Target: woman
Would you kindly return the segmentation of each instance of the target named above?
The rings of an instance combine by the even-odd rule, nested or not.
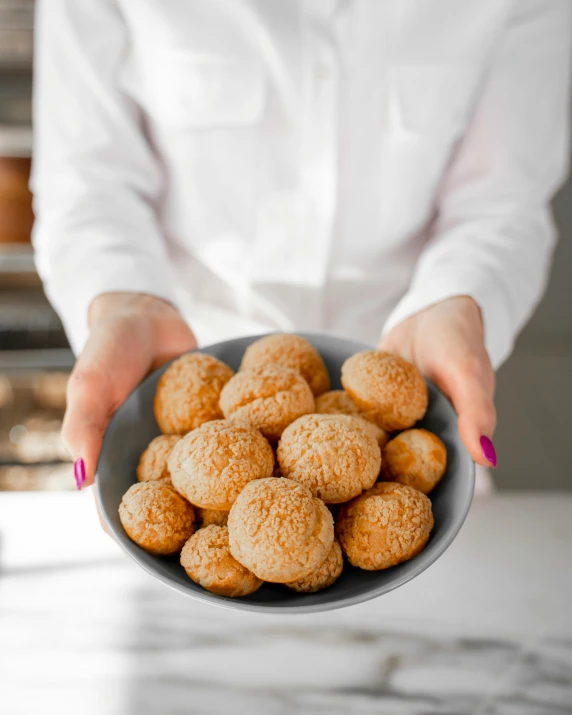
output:
[[[542,294],[555,238],[549,204],[566,171],[568,90],[572,5],[565,0],[427,0],[423,2],[351,0],[248,1],[196,0],[39,0],[35,103],[35,158],[32,182],[37,220],[34,238],[39,272],[79,357],[70,382],[64,436],[75,459],[78,487],[92,482],[102,436],[111,415],[148,371],[199,343],[268,330],[319,330],[357,338],[397,352],[413,362],[453,400],[463,441],[478,465],[495,466],[494,370],[509,354],[514,340]]]

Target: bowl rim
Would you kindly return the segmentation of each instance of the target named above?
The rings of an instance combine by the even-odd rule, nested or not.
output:
[[[137,545],[132,542],[124,531],[117,529],[110,517],[107,506],[102,497],[101,479],[98,479],[101,458],[109,432],[121,407],[121,405],[111,419],[104,435],[100,455],[97,462],[94,485],[100,510],[106,525],[115,540],[126,554],[148,574],[172,589],[194,600],[229,610],[237,610],[268,615],[290,615],[316,613],[336,610],[373,600],[394,590],[414,579],[436,562],[455,540],[467,517],[474,496],[475,482],[475,463],[471,458],[469,473],[470,487],[467,491],[461,507],[457,512],[442,544],[433,552],[429,564],[421,561],[407,573],[401,577],[359,594],[343,597],[331,602],[295,606],[254,604],[237,598],[230,598],[216,595],[206,591],[194,591],[158,572],[146,561],[138,557]],[[294,333],[311,341],[318,337],[344,342],[362,350],[374,350],[375,348],[361,342],[325,333],[301,331]],[[241,343],[247,340],[252,341],[279,331],[275,331],[256,335],[243,336],[206,345],[184,353],[205,352],[209,354],[211,349],[236,343]],[[146,383],[153,379],[158,371],[164,371],[179,355],[150,373],[126,397],[125,402]],[[452,403],[439,389],[435,384],[424,376],[425,382],[446,399],[453,409]]]

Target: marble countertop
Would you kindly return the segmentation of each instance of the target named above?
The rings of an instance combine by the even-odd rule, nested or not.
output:
[[[559,715],[572,712],[572,494],[498,494],[477,500],[457,540],[437,563],[412,582],[379,599],[344,610],[309,616],[263,616],[233,612],[197,603],[155,581],[124,556],[99,527],[89,493],[0,494],[0,714],[13,715],[56,713],[60,715],[242,714],[285,715],[295,714],[482,715]]]

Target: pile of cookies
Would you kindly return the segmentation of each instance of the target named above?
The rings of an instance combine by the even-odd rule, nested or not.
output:
[[[193,581],[216,594],[233,597],[250,595],[265,582],[277,583],[307,594],[329,587],[341,575],[345,556],[351,565],[368,570],[383,570],[413,557],[424,548],[434,524],[430,499],[426,496],[442,478],[446,467],[446,448],[436,435],[412,426],[425,415],[428,403],[427,385],[416,367],[396,355],[377,351],[357,353],[343,363],[341,380],[344,390],[330,391],[330,376],[319,354],[309,342],[297,335],[279,334],[262,337],[247,348],[238,372],[208,354],[190,353],[173,362],[159,380],[154,403],[155,418],[163,434],[154,439],[140,457],[136,482],[124,495],[118,514],[128,536],[144,550],[157,555],[180,554],[180,563]]]

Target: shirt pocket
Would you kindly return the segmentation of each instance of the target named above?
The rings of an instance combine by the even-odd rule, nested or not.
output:
[[[389,87],[388,120],[390,129],[420,134],[443,135],[453,139],[460,135],[468,123],[474,104],[478,80],[478,68],[471,65],[452,66],[446,65],[403,65],[389,68]]]
[[[175,50],[166,53],[157,60],[153,93],[157,100],[149,111],[160,123],[180,129],[230,128],[256,124],[263,115],[267,97],[267,82],[263,67],[253,59],[219,54],[197,53],[184,50]]]

